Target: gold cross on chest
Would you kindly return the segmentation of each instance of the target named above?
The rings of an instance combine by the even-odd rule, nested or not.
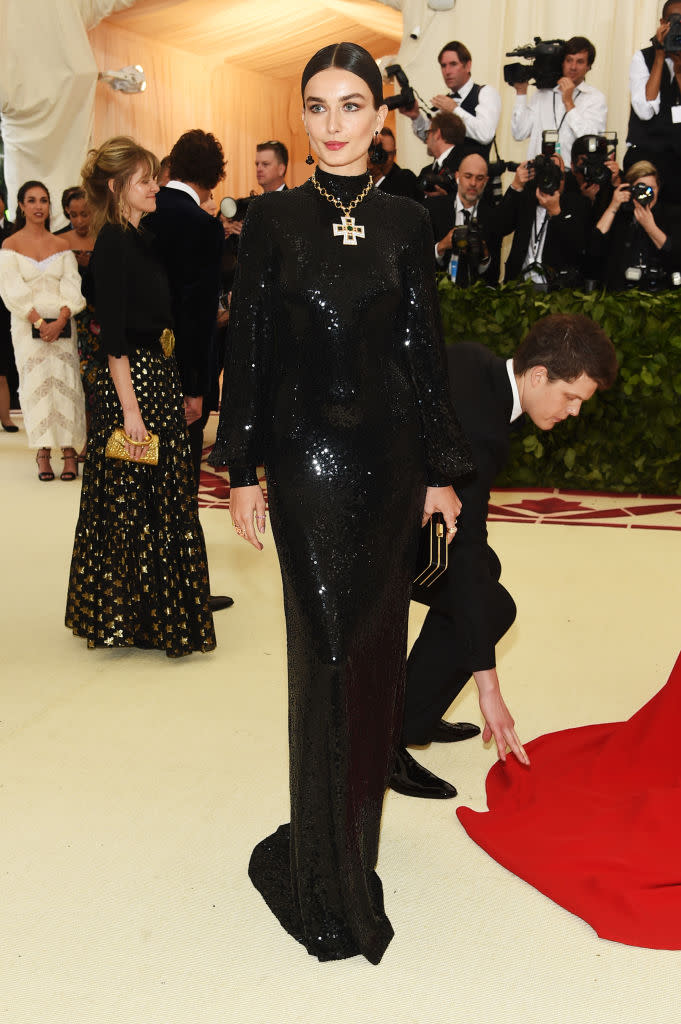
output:
[[[363,225],[356,225],[354,217],[348,215],[341,218],[341,223],[334,223],[333,228],[334,236],[343,236],[343,245],[357,245],[357,238],[365,238],[365,230]]]

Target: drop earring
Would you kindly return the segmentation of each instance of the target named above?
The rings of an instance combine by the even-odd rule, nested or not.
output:
[[[314,159],[311,153],[310,144],[309,133],[308,136],[308,155],[305,161],[308,166],[314,164]]]
[[[378,141],[379,133],[377,129],[374,133],[374,137],[368,151],[369,160],[375,164],[381,164],[386,152],[382,148],[380,141]]]

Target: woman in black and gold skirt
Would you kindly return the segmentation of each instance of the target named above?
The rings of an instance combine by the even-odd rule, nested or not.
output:
[[[98,374],[67,600],[66,624],[90,646],[159,648],[172,657],[215,648],[212,617],[208,607],[209,586],[204,538],[198,516],[181,390],[173,352],[171,301],[166,276],[139,221],[155,208],[157,159],[129,138],[114,138],[90,153],[82,174],[98,234],[92,261],[96,316],[101,326],[100,351],[107,361]],[[128,460],[105,457],[106,443],[115,429],[123,427]],[[159,436],[158,465],[141,462],[149,433]]]

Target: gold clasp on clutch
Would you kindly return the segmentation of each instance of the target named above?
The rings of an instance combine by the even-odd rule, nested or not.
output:
[[[175,346],[175,338],[174,333],[171,329],[167,328],[163,330],[163,331],[160,337],[160,344],[165,358],[169,358],[173,353]]]
[[[438,538],[442,538],[444,535],[444,528],[442,524],[437,522],[436,527],[436,534]]]

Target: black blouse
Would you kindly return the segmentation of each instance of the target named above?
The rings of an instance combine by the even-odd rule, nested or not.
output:
[[[165,270],[154,253],[151,236],[143,229],[106,224],[97,237],[90,265],[96,319],[101,326],[100,349],[102,355],[125,356],[135,349],[157,347],[162,330],[173,325],[171,298]]]

